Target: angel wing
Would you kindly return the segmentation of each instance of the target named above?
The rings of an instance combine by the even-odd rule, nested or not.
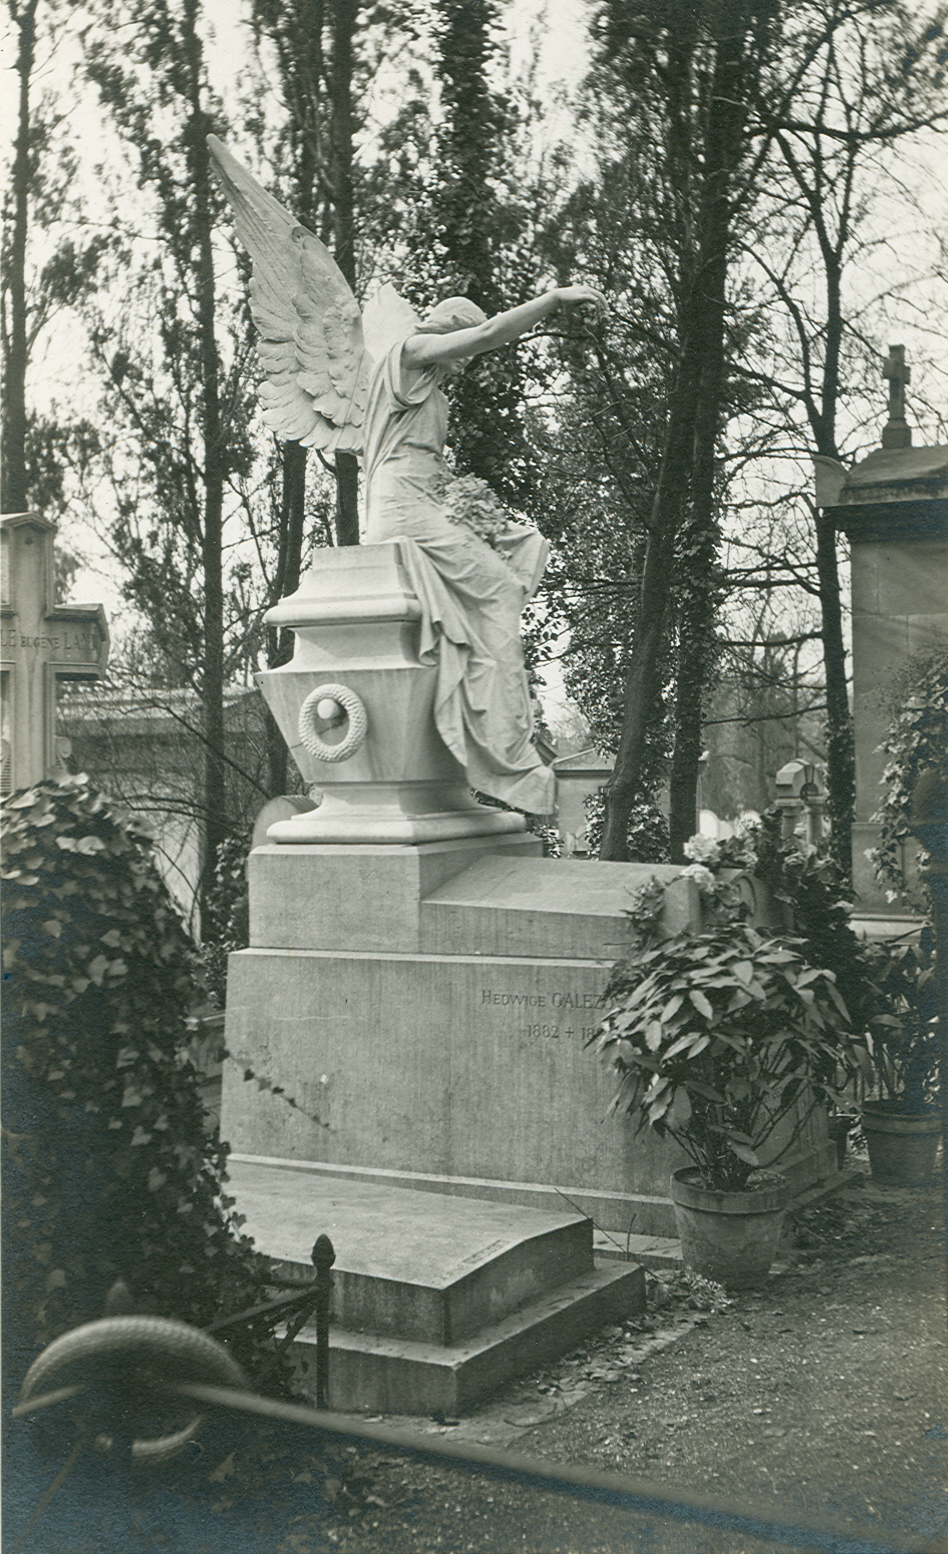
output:
[[[365,347],[359,306],[344,276],[321,241],[300,224],[231,155],[217,137],[210,135],[207,142],[226,196],[234,212],[237,235],[252,257],[251,313],[260,336],[256,350],[265,375],[260,390],[264,421],[280,438],[329,451],[358,451],[372,361]]]
[[[379,363],[398,340],[404,340],[419,329],[420,321],[412,306],[402,298],[390,283],[384,283],[366,304],[363,319],[363,329],[366,345],[372,359]]]

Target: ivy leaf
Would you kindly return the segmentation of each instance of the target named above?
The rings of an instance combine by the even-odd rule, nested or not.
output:
[[[95,853],[105,851],[106,849],[106,844],[100,837],[93,835],[88,835],[79,839],[76,845],[76,851],[84,855],[90,856]]]
[[[93,959],[87,966],[87,970],[89,977],[96,986],[101,986],[106,972],[110,963],[106,956],[100,954]]]

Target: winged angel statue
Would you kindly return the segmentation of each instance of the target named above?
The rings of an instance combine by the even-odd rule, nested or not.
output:
[[[492,318],[463,296],[443,300],[422,321],[390,285],[382,286],[361,315],[354,294],[324,245],[297,221],[211,136],[208,142],[241,239],[253,259],[251,310],[258,333],[263,419],[279,437],[324,450],[361,452],[365,485],[365,543],[400,542],[400,556],[422,607],[421,661],[437,665],[435,719],[441,737],[464,769],[472,787],[529,813],[546,814],[554,808],[554,779],[532,743],[533,718],[519,635],[521,608],[537,589],[549,550],[538,530],[506,518],[480,525],[459,522],[444,454],[449,407],[441,386],[471,358],[518,339],[556,308],[587,303],[603,311],[605,299],[588,285],[558,287]],[[453,487],[475,487],[483,511],[493,504],[481,482],[459,481]]]

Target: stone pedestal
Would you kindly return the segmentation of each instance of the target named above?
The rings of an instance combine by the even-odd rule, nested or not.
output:
[[[298,591],[267,612],[267,624],[292,628],[297,638],[292,662],[257,675],[259,687],[305,780],[319,787],[323,796],[319,808],[271,825],[268,835],[278,843],[416,843],[479,835],[501,835],[524,831],[524,817],[476,803],[470,792],[462,769],[438,735],[432,711],[437,669],[418,662],[420,605],[409,587],[397,543],[343,548],[323,554]]]
[[[627,945],[626,909],[631,891],[655,874],[666,883],[665,927],[671,932],[698,918],[697,890],[675,867],[543,859],[533,839],[512,837],[390,847],[269,844],[250,855],[251,947],[230,960],[222,1128],[239,1159],[298,1161],[325,1173],[552,1209],[569,1204],[611,1232],[674,1236],[668,1177],[683,1160],[648,1131],[609,1113],[615,1079],[583,1047],[597,1024],[609,967]],[[833,1173],[833,1155],[822,1121],[814,1119],[782,1168],[802,1187]]]

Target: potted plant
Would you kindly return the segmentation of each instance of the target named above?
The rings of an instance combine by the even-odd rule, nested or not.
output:
[[[615,966],[603,999],[609,1007],[590,1043],[620,1077],[614,1105],[679,1145],[692,1163],[672,1174],[671,1190],[686,1267],[729,1287],[753,1287],[767,1278],[789,1197],[787,1182],[771,1169],[792,1149],[814,1107],[827,1105],[850,1080],[859,1062],[848,1014],[832,973],[809,963],[797,939],[765,936],[743,921],[730,920],[702,932],[687,931],[657,943],[646,937],[628,960]]]
[[[874,983],[886,1008],[869,1022],[867,1042],[872,1065],[872,1096],[863,1101],[861,1115],[873,1178],[886,1185],[923,1186],[933,1177],[942,1122],[938,1102],[939,1048],[937,1029],[938,1009],[934,940],[930,928],[924,928],[917,943],[883,943],[873,947]]]

